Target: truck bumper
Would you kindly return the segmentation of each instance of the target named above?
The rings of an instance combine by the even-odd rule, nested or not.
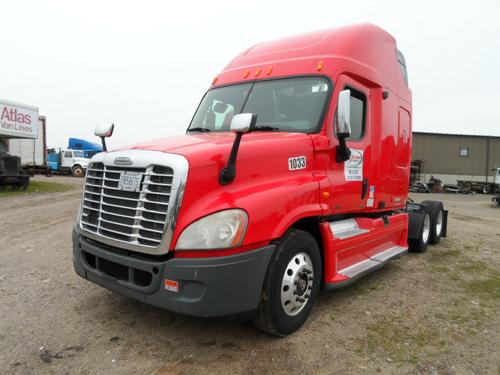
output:
[[[265,274],[274,249],[273,245],[231,256],[211,258],[174,258],[166,260],[156,260],[132,256],[124,252],[111,249],[81,236],[75,228],[73,232],[73,262],[76,273],[86,279],[106,288],[145,303],[174,312],[200,317],[235,316],[250,316],[256,311],[260,301]]]

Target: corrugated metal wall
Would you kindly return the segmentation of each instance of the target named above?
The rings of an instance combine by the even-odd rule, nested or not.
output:
[[[444,134],[438,134],[414,132],[413,137],[412,160],[419,159],[427,160],[424,166],[425,173],[486,176],[487,172],[489,176],[493,176],[492,168],[500,167],[500,137],[472,136]],[[461,147],[468,147],[468,156],[460,156],[460,151]],[[489,162],[487,168],[487,160],[489,157]]]

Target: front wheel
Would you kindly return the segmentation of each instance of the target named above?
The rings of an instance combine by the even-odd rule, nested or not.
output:
[[[84,175],[84,170],[81,166],[77,165],[73,167],[71,171],[72,171],[72,175],[75,177],[83,177]]]
[[[292,228],[279,241],[268,269],[264,283],[258,315],[254,322],[257,327],[266,333],[278,336],[285,336],[299,329],[307,319],[317,299],[321,278],[321,257],[317,242],[309,233]]]

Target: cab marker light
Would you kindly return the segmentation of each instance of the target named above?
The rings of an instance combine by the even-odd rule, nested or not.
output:
[[[212,85],[215,85],[217,83],[218,79],[218,77],[215,77],[212,82]]]
[[[270,75],[272,73],[273,69],[273,67],[269,67],[267,71],[267,75]]]
[[[324,61],[322,60],[320,60],[317,65],[317,71],[321,71],[323,69],[324,65]]]
[[[261,68],[257,68],[256,72],[255,73],[255,77],[258,77],[260,74],[262,70]]]
[[[246,70],[244,73],[243,77],[246,78],[249,76],[250,72],[250,70]]]

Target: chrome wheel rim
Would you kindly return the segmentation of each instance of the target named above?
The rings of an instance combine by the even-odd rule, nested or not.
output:
[[[427,214],[426,213],[424,220],[422,232],[422,239],[424,243],[427,243],[430,233],[430,216]]]
[[[437,216],[436,221],[436,235],[440,236],[441,234],[442,227],[443,215],[442,211],[440,210]]]
[[[281,285],[281,301],[283,309],[287,315],[294,316],[300,313],[308,303],[313,286],[314,278],[313,264],[309,255],[303,252],[300,252],[293,257],[288,264],[284,273]]]

